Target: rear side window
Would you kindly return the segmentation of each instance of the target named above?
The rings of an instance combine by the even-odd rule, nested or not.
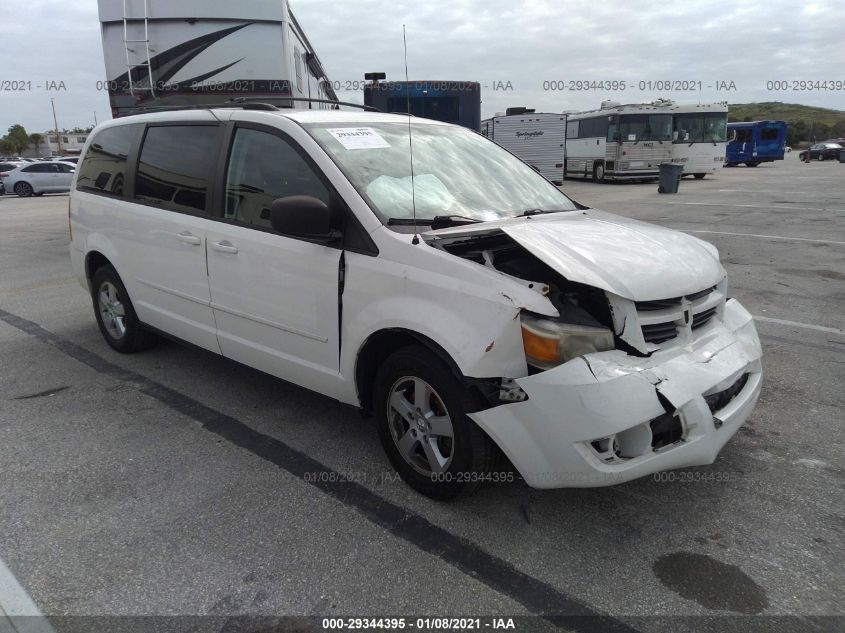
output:
[[[221,130],[219,126],[183,125],[179,126],[156,126],[148,128],[141,151],[135,188],[135,199],[176,211],[193,214],[207,214],[209,186],[209,180],[214,170],[218,154]]]
[[[779,133],[778,128],[764,128],[761,134],[761,138],[764,140],[777,140]]]
[[[78,168],[77,190],[123,197],[128,156],[133,144],[140,135],[143,125],[137,124],[110,127],[97,133]]]
[[[40,164],[36,164],[29,167],[24,168],[22,171],[26,173],[46,173],[52,171],[50,163],[42,163]]]

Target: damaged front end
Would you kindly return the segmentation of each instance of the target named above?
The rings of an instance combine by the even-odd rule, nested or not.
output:
[[[760,344],[751,316],[736,300],[727,300],[725,275],[706,274],[699,286],[671,284],[676,295],[661,299],[659,289],[637,296],[622,287],[597,287],[569,278],[501,230],[478,235],[457,235],[431,240],[432,245],[516,279],[547,298],[558,313],[557,318],[521,312],[527,375],[503,381],[498,400],[491,399],[491,408],[470,415],[502,449],[529,485],[540,488],[605,486],[664,470],[712,463],[723,446],[747,419],[758,400],[762,382]]]

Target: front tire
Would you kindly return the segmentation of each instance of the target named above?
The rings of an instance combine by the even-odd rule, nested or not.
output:
[[[105,340],[112,348],[121,353],[134,353],[148,349],[156,344],[157,336],[143,329],[133,307],[127,291],[115,269],[110,265],[105,265],[96,271],[92,280],[92,300],[98,326]]]
[[[30,197],[33,195],[34,191],[32,187],[29,183],[25,182],[20,182],[15,184],[14,191],[19,197],[24,198]]]
[[[381,442],[390,462],[405,482],[419,493],[436,500],[448,500],[462,494],[468,494],[481,486],[495,463],[497,454],[495,445],[466,414],[477,409],[478,402],[455,375],[447,364],[425,347],[414,345],[397,350],[383,363],[376,377],[373,400]]]
[[[605,180],[605,167],[603,163],[598,163],[594,166],[593,175],[593,180],[596,182],[603,183]]]
[[[696,173],[695,175],[694,173],[694,178],[700,180],[705,178],[706,174],[704,173]]]

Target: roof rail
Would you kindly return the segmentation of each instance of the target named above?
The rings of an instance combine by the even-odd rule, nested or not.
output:
[[[303,98],[280,96],[272,97],[237,97],[231,100],[231,103],[249,103],[275,101],[290,102],[301,102],[327,104],[339,106],[352,107],[361,109],[371,112],[381,112],[378,108],[357,103],[323,99]]]

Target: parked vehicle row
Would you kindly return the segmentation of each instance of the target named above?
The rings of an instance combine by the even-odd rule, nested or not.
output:
[[[481,135],[454,125],[397,115],[252,107],[153,113],[105,122],[90,136],[70,196],[71,260],[74,272],[91,297],[95,318],[106,343],[121,353],[148,349],[162,332],[372,413],[389,460],[408,484],[425,495],[446,499],[507,474],[507,459],[534,488],[607,486],[667,469],[709,464],[749,416],[762,388],[761,348],[751,315],[729,295],[726,275],[714,246],[694,237],[578,205],[529,166]],[[413,132],[413,168],[409,153],[409,132]]]

